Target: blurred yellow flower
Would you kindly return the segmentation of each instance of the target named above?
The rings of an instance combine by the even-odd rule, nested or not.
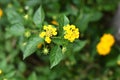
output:
[[[51,37],[57,35],[57,32],[56,31],[58,30],[51,25],[47,25],[49,26],[43,26],[44,31],[39,34],[39,37],[44,38],[46,39],[44,40],[48,43],[51,43]]]
[[[65,32],[64,39],[66,39],[70,41],[71,42],[72,42],[77,38],[79,38],[79,29],[74,26],[76,25],[69,25],[69,24],[63,27],[63,28]]]
[[[109,34],[105,34],[101,37],[100,41],[105,43],[109,45],[110,46],[111,46],[115,43],[115,39],[114,39],[113,35]]]
[[[111,49],[111,48],[115,42],[115,40],[113,36],[114,35],[108,34],[104,34],[101,38],[99,43],[98,43],[96,47],[97,49],[98,54],[101,55],[106,55],[110,53]]]
[[[51,24],[58,25],[58,22],[54,20],[50,22],[53,23]]]
[[[107,44],[100,42],[97,44],[97,50],[99,55],[105,55],[109,54],[109,53],[111,49]]]
[[[38,50],[39,49],[42,47],[42,43],[39,43],[37,46]]]
[[[48,43],[52,42],[51,41],[50,37],[45,37],[45,41]]]
[[[0,68],[0,74],[2,74],[2,70]]]
[[[46,32],[41,32],[41,34],[39,35],[41,38],[45,38],[44,37],[46,34]]]
[[[3,13],[2,9],[0,7],[0,17],[2,17]]]
[[[119,61],[118,59],[117,64],[120,65],[120,60]]]

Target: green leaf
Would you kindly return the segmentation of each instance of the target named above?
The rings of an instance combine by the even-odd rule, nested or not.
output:
[[[41,6],[37,9],[37,10],[34,15],[33,20],[37,27],[38,26],[42,26],[43,20],[44,22],[45,15],[43,10]]]
[[[62,27],[68,24],[69,24],[69,19],[64,15],[60,15],[57,20],[59,24],[60,27]]]
[[[62,35],[63,33],[63,26],[67,25],[68,23],[69,25],[69,19],[64,15],[60,15],[57,19],[57,21],[59,25],[59,34]]]
[[[12,71],[8,72],[5,76],[5,77],[10,78],[12,78],[14,75],[15,77],[16,71]]]
[[[51,68],[52,68],[58,64],[63,58],[62,50],[61,50],[60,46],[54,46],[51,51],[50,54],[50,60]]]
[[[117,58],[117,61],[120,61],[120,53]]]
[[[37,77],[34,71],[29,77],[28,80],[37,80]]]
[[[73,45],[75,48],[73,48],[73,51],[76,52],[80,51],[86,44],[87,42],[88,41],[84,41],[76,40]]]
[[[33,37],[33,38],[29,40],[25,47],[24,51],[23,58],[24,59],[32,54],[36,51],[37,47],[37,46],[39,43],[43,43],[43,39],[39,37]]]
[[[90,21],[97,21],[101,19],[103,15],[101,12],[93,12],[92,14],[91,12],[91,17]]]
[[[75,23],[80,30],[82,32],[83,32],[87,29],[88,25],[89,21],[90,23],[91,14],[81,13]]]
[[[67,43],[67,40],[66,40],[59,38],[53,38],[52,40],[55,44],[60,45],[64,45],[62,44]]]
[[[25,30],[23,25],[21,24],[15,24],[11,26],[10,29],[10,33],[13,35],[18,36],[23,35]]]
[[[6,12],[8,19],[11,24],[14,24],[19,23],[20,24],[21,23],[22,24],[24,20],[23,21],[22,15],[21,17],[19,13],[18,13],[13,9],[7,9]]]
[[[116,61],[117,63],[117,60],[115,58],[111,59],[113,58],[109,59],[109,61],[107,61],[106,66],[107,67],[113,67],[117,65]]]

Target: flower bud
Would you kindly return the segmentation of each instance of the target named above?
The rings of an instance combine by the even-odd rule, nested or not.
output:
[[[29,17],[27,13],[24,17],[27,21]]]
[[[43,52],[46,56],[49,52],[48,48],[44,48],[43,51]]]
[[[31,36],[31,35],[30,31],[26,31],[24,35],[26,38],[27,36],[27,38]]]
[[[62,53],[64,54],[66,52],[67,48],[66,47],[62,47]]]

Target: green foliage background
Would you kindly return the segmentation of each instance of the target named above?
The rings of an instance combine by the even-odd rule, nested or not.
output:
[[[120,68],[117,62],[120,58],[120,51],[119,46],[117,43],[113,46],[111,51],[109,55],[105,56],[100,56],[96,51],[96,46],[99,41],[100,37],[105,33],[111,33],[113,34],[114,32],[110,23],[117,8],[118,4],[120,1],[118,0],[0,0],[0,7],[3,11],[3,15],[0,19],[0,37],[1,35],[0,42],[0,70],[2,70],[2,74],[0,74],[0,80],[5,80],[3,79],[12,80],[120,80]],[[56,20],[60,25],[61,26],[68,24],[68,23],[76,25],[80,30],[80,39],[75,41],[72,45],[72,43],[67,46],[67,52],[63,54],[62,54],[61,50],[63,46],[63,41],[57,39],[53,39],[54,44],[52,44],[48,47],[53,47],[49,49],[49,54],[47,55],[42,54],[42,49],[37,49],[37,47],[36,47],[38,43],[43,43],[43,39],[36,37],[38,36],[43,24],[51,24],[51,20]],[[31,32],[31,36],[27,37],[23,34],[27,31]],[[23,45],[25,42],[29,43],[25,46],[23,46]],[[28,18],[25,18],[26,13],[28,16]],[[53,67],[52,69],[49,67]],[[53,45],[56,44],[58,45]]]

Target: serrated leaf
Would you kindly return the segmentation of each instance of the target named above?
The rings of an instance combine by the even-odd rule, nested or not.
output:
[[[37,47],[37,46],[39,43],[43,43],[43,39],[39,37],[33,37],[33,38],[29,40],[25,47],[23,57],[24,59],[32,54],[36,51]]]
[[[21,24],[15,24],[11,26],[10,29],[10,33],[16,36],[18,36],[23,35],[25,30],[23,25]]]
[[[37,77],[34,71],[29,77],[28,80],[37,80]]]
[[[51,51],[50,54],[50,60],[51,68],[52,68],[58,64],[63,58],[62,50],[61,50],[60,46],[54,46]]]
[[[23,19],[20,15],[21,14],[19,14],[13,9],[7,9],[6,12],[8,19],[11,24],[14,24],[19,23],[20,24],[21,23],[22,24],[24,20]]]
[[[80,51],[85,45],[86,45],[87,41],[76,40],[73,45],[75,48],[73,48],[73,51],[76,52]]]
[[[44,12],[41,6],[37,9],[37,10],[34,15],[33,20],[36,25],[37,26],[41,26],[44,20],[45,16]]]

